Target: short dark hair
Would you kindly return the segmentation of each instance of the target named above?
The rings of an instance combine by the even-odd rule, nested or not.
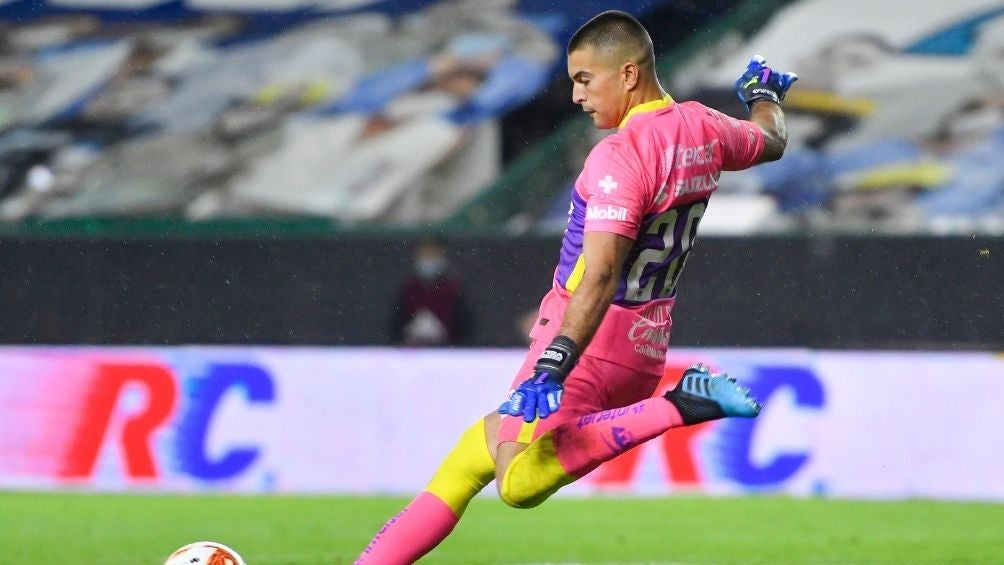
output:
[[[573,35],[569,42],[567,52],[570,53],[587,46],[613,54],[620,54],[632,56],[637,65],[654,69],[654,50],[651,38],[644,26],[630,14],[622,11],[610,10],[598,14],[581,26]]]

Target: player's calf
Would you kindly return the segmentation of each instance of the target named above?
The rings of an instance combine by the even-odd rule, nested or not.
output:
[[[676,407],[685,425],[728,417],[756,417],[762,407],[751,395],[749,389],[739,386],[735,379],[725,374],[713,374],[706,367],[695,365],[686,370],[675,388],[663,396]]]

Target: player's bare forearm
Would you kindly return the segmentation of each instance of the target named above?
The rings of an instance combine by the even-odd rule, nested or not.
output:
[[[616,275],[603,273],[584,277],[572,296],[567,307],[559,334],[567,336],[577,344],[579,351],[583,351],[591,340],[605,315],[614,295],[617,283]]]
[[[780,104],[767,100],[758,100],[753,103],[749,120],[760,128],[764,136],[764,149],[760,159],[760,163],[778,160],[783,155],[788,139],[784,114]]]
[[[585,267],[581,281],[575,289],[567,307],[559,334],[571,338],[576,344],[580,352],[585,350],[603,319],[611,303],[617,288],[619,274],[626,258],[633,244],[633,240],[616,234],[603,232],[587,232],[584,237],[583,252]]]

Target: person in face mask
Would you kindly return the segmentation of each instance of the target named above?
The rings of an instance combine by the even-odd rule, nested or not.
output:
[[[396,343],[414,346],[446,346],[461,345],[470,340],[470,317],[460,284],[449,272],[449,263],[445,246],[439,240],[429,239],[420,243],[415,252],[412,271],[400,287],[392,325],[392,334]]]

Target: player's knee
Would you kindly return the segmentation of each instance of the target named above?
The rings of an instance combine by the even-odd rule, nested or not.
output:
[[[520,509],[529,509],[540,505],[553,493],[553,489],[547,489],[547,483],[541,481],[531,467],[519,464],[526,462],[521,460],[504,467],[500,466],[496,478],[496,483],[500,499],[510,507]]]
[[[531,492],[524,489],[512,488],[510,481],[503,481],[499,486],[498,491],[500,499],[507,505],[513,508],[520,509],[529,509],[538,506],[546,500],[547,496],[540,493]]]
[[[496,482],[500,498],[506,504],[514,508],[524,509],[538,507],[562,486],[568,484],[567,475],[556,456],[552,442],[547,434],[530,445],[520,448],[509,446],[500,448],[496,464]]]

